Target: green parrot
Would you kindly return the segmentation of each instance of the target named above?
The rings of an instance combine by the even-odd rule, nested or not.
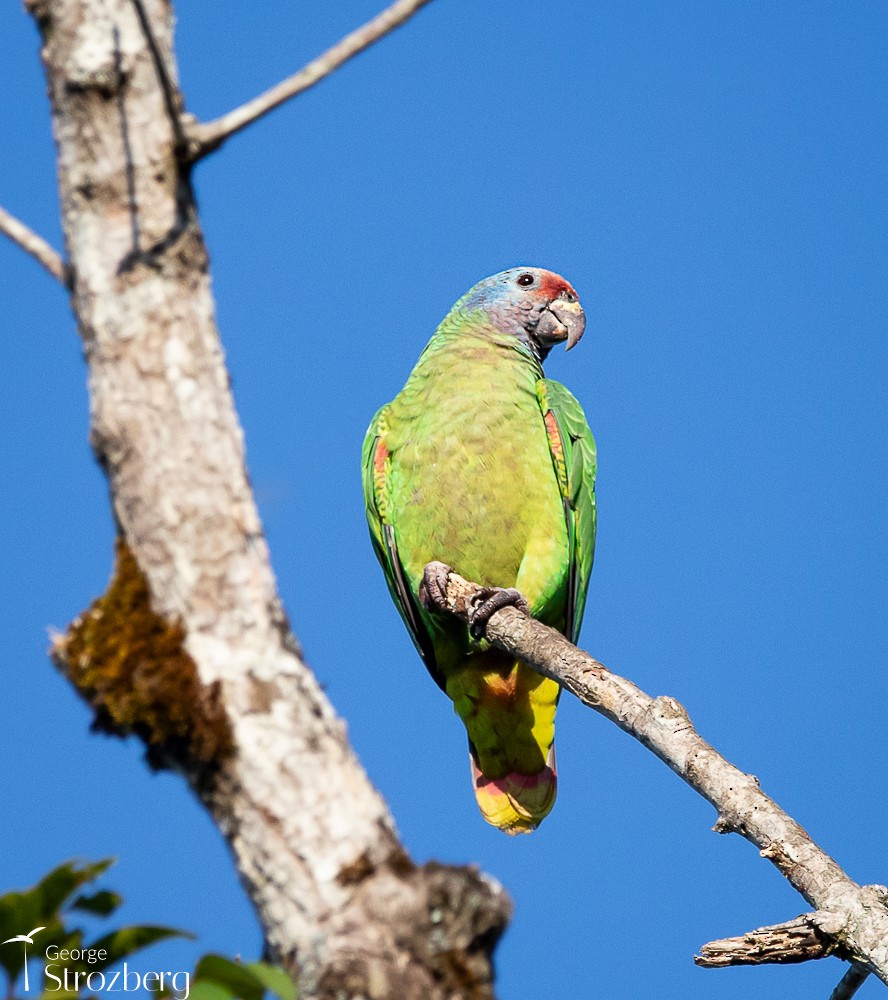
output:
[[[520,266],[480,281],[453,306],[424,350],[401,393],[374,416],[363,446],[363,486],[372,541],[393,599],[428,670],[453,703],[467,730],[474,791],[482,814],[489,823],[510,834],[533,831],[551,810],[557,792],[553,726],[560,686],[488,644],[483,636],[487,620],[499,608],[513,603],[576,642],[585,606],[596,534],[596,446],[580,404],[564,386],[543,376],[542,362],[557,342],[572,348],[584,334],[585,316],[572,285],[552,271]],[[442,612],[449,569],[485,587],[467,626]]]

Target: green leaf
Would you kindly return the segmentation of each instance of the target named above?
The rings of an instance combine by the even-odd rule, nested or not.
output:
[[[90,966],[91,969],[101,970],[159,941],[174,937],[194,939],[194,935],[180,930],[161,926],[145,925],[133,925],[110,933],[87,945],[91,949],[103,949],[107,951],[106,959]]]
[[[42,925],[46,928],[35,941],[35,946],[42,955],[47,945],[55,942],[51,938],[63,934],[61,908],[70,895],[81,886],[94,880],[114,862],[109,858],[98,862],[82,863],[71,861],[59,865],[28,890],[7,893],[0,898],[0,943]],[[0,946],[0,963],[13,983],[24,966],[24,948],[10,944]]]
[[[67,931],[59,921],[53,921],[35,936],[35,945],[28,947],[28,957],[33,962],[29,965],[32,990],[38,978],[43,976],[43,968],[46,964],[45,954],[48,947],[54,945],[62,949],[79,949],[82,945],[82,934],[81,930]],[[22,973],[23,965],[23,949],[21,945],[10,944],[6,946],[0,946],[0,956],[6,953],[15,960],[15,969],[6,968],[11,982],[16,982]],[[40,960],[40,968],[39,977],[35,970],[35,960]],[[72,969],[77,967],[77,963],[67,963]],[[61,991],[56,991],[55,996],[61,998]]]
[[[216,983],[209,981],[198,981],[191,985],[189,993],[189,1000],[231,1000],[235,995],[230,992],[224,987]]]
[[[34,943],[28,946],[29,959],[42,958],[48,946],[59,942],[65,935],[65,929],[59,919],[39,919],[39,914],[35,912],[38,907],[38,900],[33,894],[23,893],[12,893],[0,898],[0,923],[3,931],[9,931],[0,938],[1,943],[41,927],[34,935]],[[21,973],[24,965],[24,949],[22,943],[14,942],[7,944],[0,943],[0,963],[6,972],[11,982],[14,982]]]
[[[265,990],[262,980],[245,966],[217,954],[207,954],[200,959],[195,970],[195,980],[200,981],[210,981],[225,988],[233,997],[237,997],[241,1000],[262,1000]]]
[[[83,885],[93,881],[103,873],[114,863],[115,859],[107,858],[100,861],[84,864],[81,868],[76,861],[67,862],[59,866],[42,879],[31,892],[38,894],[41,918],[56,918],[62,906],[71,894]]]
[[[266,990],[281,1000],[296,1000],[296,988],[291,978],[281,969],[266,963],[260,962],[241,964],[216,954],[208,954],[200,959],[195,971],[195,981],[200,982],[211,982],[224,988],[230,996],[246,1000],[263,1000]]]
[[[259,979],[267,990],[282,1000],[297,1000],[297,994],[296,987],[291,977],[282,968],[261,962],[253,962],[245,966]]]
[[[71,909],[87,912],[103,916],[108,916],[116,910],[123,902],[123,898],[117,893],[106,890],[102,890],[90,895],[79,895],[70,905]]]
[[[0,942],[26,932],[43,921],[37,920],[38,906],[36,898],[29,893],[11,892],[0,897]],[[24,964],[24,953],[21,944],[0,944],[0,961],[11,982],[15,981]]]
[[[38,1000],[72,1000],[79,995],[73,991],[56,988],[54,983],[52,991],[45,991],[38,996]],[[32,981],[32,992],[33,990],[33,979]]]

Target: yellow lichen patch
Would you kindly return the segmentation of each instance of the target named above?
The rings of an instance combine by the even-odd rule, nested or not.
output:
[[[230,725],[219,697],[218,685],[202,686],[195,663],[183,648],[184,631],[180,625],[167,622],[152,610],[147,581],[124,539],[117,538],[115,571],[106,593],[70,625],[67,635],[55,643],[51,654],[56,663],[95,711],[95,728],[123,736],[135,733],[147,744],[149,762],[161,767],[173,760],[206,766],[217,764],[233,749]]]

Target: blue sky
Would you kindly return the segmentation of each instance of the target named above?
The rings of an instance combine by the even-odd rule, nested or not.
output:
[[[641,747],[566,696],[558,713],[559,803],[534,836],[510,840],[482,823],[472,799],[462,727],[420,664],[390,602],[366,537],[357,465],[362,436],[372,413],[399,390],[425,341],[454,300],[478,279],[513,264],[535,264],[561,271],[577,288],[589,319],[582,346],[546,366],[582,400],[599,445],[599,546],[581,644],[650,692],[681,699],[706,738],[749,772],[859,881],[888,882],[885,850],[888,473],[885,114],[888,11],[882,3],[595,3],[435,0],[412,23],[200,165],[195,179],[212,262],[218,317],[281,591],[299,637],[415,858],[478,863],[505,883],[516,901],[515,921],[499,948],[500,1000],[578,996],[783,1000],[827,995],[845,968],[833,960],[784,969],[697,971],[690,958],[702,942],[803,913],[805,903],[744,840],[712,834],[713,810]],[[107,882],[127,897],[122,919],[187,926],[200,940],[156,949],[173,967],[210,948],[257,958],[261,937],[219,835],[176,777],[148,773],[138,745],[88,734],[89,714],[46,660],[47,627],[61,628],[106,585],[113,541],[105,485],[87,446],[85,366],[65,295],[27,256],[0,240],[0,297],[7,362],[3,367],[3,697],[0,701],[0,890],[28,884],[64,857],[120,857]],[[178,56],[188,109],[204,119],[221,113],[286,75],[377,10],[371,1],[226,5],[193,0],[178,6]],[[0,11],[0,203],[59,243],[51,136],[35,29],[16,4]],[[341,625],[329,603],[344,579],[351,582]]]

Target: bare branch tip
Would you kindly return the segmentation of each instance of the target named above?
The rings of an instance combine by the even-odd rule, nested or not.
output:
[[[835,951],[836,942],[821,930],[817,912],[801,915],[783,923],[761,927],[740,936],[713,941],[702,946],[699,955],[694,956],[695,964],[703,968],[722,968],[741,965],[780,964],[798,963],[827,957]]]

